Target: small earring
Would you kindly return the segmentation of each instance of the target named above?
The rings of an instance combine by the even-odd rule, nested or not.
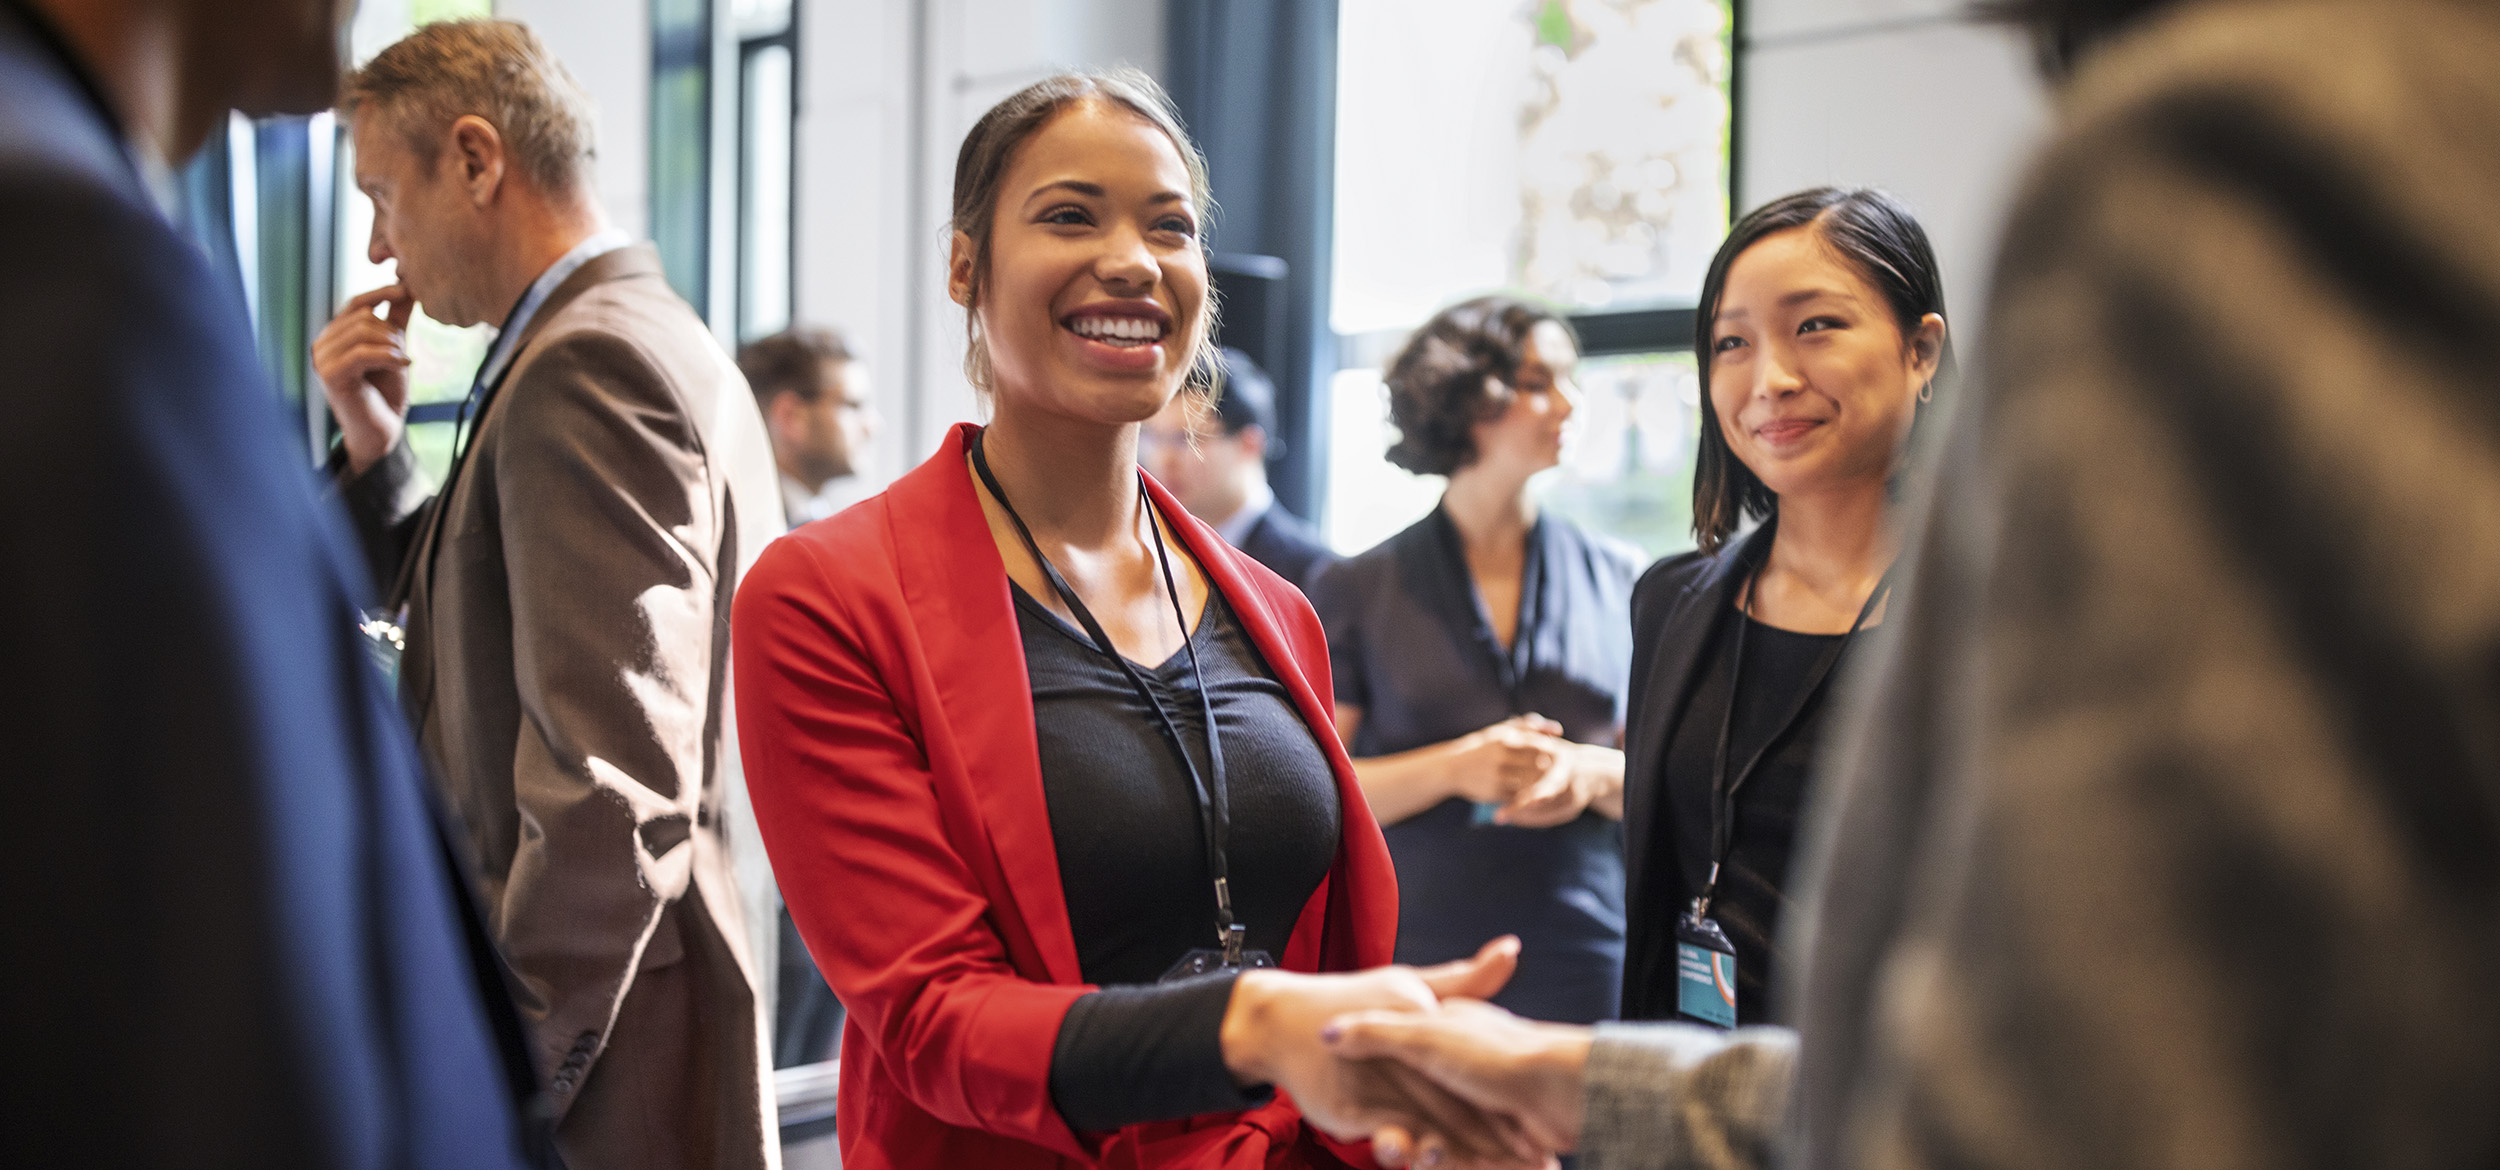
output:
[[[1933,398],[1933,382],[1931,381],[1923,385],[1917,399],[1922,403],[1931,403]]]

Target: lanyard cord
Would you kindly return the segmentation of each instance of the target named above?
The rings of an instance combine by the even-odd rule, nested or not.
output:
[[[1747,573],[1740,596],[1740,615],[1735,636],[1729,693],[1713,758],[1712,861],[1702,893],[1692,902],[1693,917],[1707,916],[1724,865],[1731,853],[1735,835],[1737,795],[1768,754],[1790,731],[1817,697],[1833,669],[1876,608],[1889,594],[1891,574],[1889,568],[1866,599],[1848,631],[1821,655],[1796,700],[1770,736],[1764,739],[1730,783],[1727,772],[1736,704],[1741,694],[1746,631],[1751,622],[1751,606],[1761,566],[1756,565]]]
[[[1160,519],[1146,493],[1141,471],[1138,483],[1139,505],[1156,532],[1156,555],[1171,606],[1182,635],[1200,702],[1210,767],[1204,776],[1187,750],[1174,715],[1136,667],[1119,653],[1094,615],[1044,553],[994,475],[985,457],[983,432],[975,435],[969,454],[980,479],[1008,517],[1055,592],[1070,609],[1098,651],[1111,659],[1154,713],[1167,744],[1189,778],[1199,811],[1210,877],[1216,897],[1218,941],[1229,964],[1240,964],[1246,929],[1235,922],[1229,890],[1227,852],[1229,821],[1225,766],[1213,707],[1161,533]]]

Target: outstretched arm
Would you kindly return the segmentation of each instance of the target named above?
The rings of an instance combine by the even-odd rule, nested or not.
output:
[[[1574,1026],[1527,1021],[1488,1004],[1453,999],[1433,1014],[1362,1013],[1332,1024],[1331,1049],[1347,1059],[1386,1059],[1405,1064],[1475,1107],[1509,1113],[1532,1140],[1549,1150],[1578,1151],[1587,1170],[1759,1170],[1772,1164],[1793,1074],[1794,1035],[1781,1028],[1748,1029],[1732,1033],[1679,1024]],[[1375,1151],[1385,1166],[1404,1166],[1444,1143],[1439,1133],[1388,1126],[1375,1135]]]

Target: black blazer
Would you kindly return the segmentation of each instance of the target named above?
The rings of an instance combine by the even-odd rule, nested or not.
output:
[[[521,1110],[531,1082],[517,1021],[390,694],[355,629],[357,601],[372,594],[336,513],[321,503],[235,297],[155,207],[110,115],[59,41],[11,3],[0,3],[0,354],[6,354],[8,416],[0,435],[0,767],[13,803],[0,842],[15,875],[0,1007],[0,1051],[33,1075],[12,1082],[0,1164],[207,1165],[465,1170],[519,1165]]]
[[[1306,592],[1320,570],[1342,558],[1324,543],[1309,524],[1279,504],[1270,506],[1244,537],[1240,550]]]
[[[1627,922],[1622,1018],[1667,1020],[1675,1015],[1675,1004],[1649,1002],[1673,962],[1675,924],[1684,907],[1659,904],[1652,890],[1653,874],[1674,871],[1680,863],[1672,840],[1660,835],[1662,761],[1699,679],[1714,628],[1732,612],[1747,569],[1768,554],[1774,525],[1767,523],[1711,554],[1693,552],[1661,560],[1646,572],[1636,586],[1632,602],[1633,653],[1626,724],[1625,819]]]

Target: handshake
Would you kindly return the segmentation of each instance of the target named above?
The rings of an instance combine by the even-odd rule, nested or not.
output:
[[[1243,1082],[1272,1084],[1289,1095],[1308,1122],[1340,1140],[1372,1139],[1375,1158],[1385,1167],[1539,1167],[1579,1144],[1590,1029],[1526,1021],[1483,1001],[1505,985],[1516,966],[1520,941],[1508,936],[1490,942],[1469,959],[1429,968],[1390,967],[1351,975],[1305,975],[1264,968],[1240,976],[1222,1030],[1226,1065]]]

